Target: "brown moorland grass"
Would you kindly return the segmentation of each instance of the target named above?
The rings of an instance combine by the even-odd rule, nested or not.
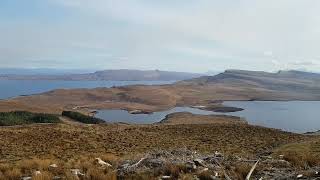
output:
[[[260,154],[270,153],[276,148],[284,148],[287,144],[314,141],[318,137],[295,134],[267,128],[249,125],[233,117],[221,116],[199,116],[186,113],[179,113],[169,117],[169,123],[146,125],[107,124],[87,125],[77,123],[63,124],[41,124],[7,127],[0,127],[0,179],[16,179],[26,175],[31,175],[38,179],[44,179],[62,175],[68,179],[74,178],[69,169],[75,168],[86,174],[87,179],[116,179],[117,175],[115,171],[111,169],[99,169],[99,167],[95,162],[95,158],[99,157],[103,160],[117,167],[122,160],[129,159],[140,159],[142,154],[155,150],[172,150],[184,148],[206,154],[211,154],[217,151],[221,152],[227,156],[255,157]],[[169,174],[173,177],[178,177],[184,179],[189,177],[183,165],[180,166],[168,164],[167,168],[160,172],[161,175]],[[152,179],[153,173],[143,172],[132,175],[129,179]],[[238,165],[235,171],[238,178],[243,177],[248,170],[247,166]],[[198,175],[204,178],[209,176],[211,173],[204,173]],[[57,164],[58,168],[53,169],[48,166],[51,164]],[[42,171],[41,176],[35,176],[35,171]],[[309,146],[313,148],[317,146],[316,143]],[[196,120],[196,124],[189,123]]]
[[[64,110],[71,110],[75,108],[84,112],[88,112],[92,109],[122,109],[133,110],[138,109],[146,111],[156,111],[168,109],[177,106],[210,105],[210,101],[221,100],[305,100],[316,100],[320,98],[318,91],[311,93],[307,93],[291,91],[282,91],[265,88],[261,86],[243,83],[225,83],[217,82],[215,83],[196,84],[184,83],[179,83],[167,85],[154,85],[150,86],[144,85],[137,85],[120,87],[87,89],[60,89],[40,94],[20,97],[0,101],[0,112],[15,111],[25,111],[60,114]]]
[[[317,138],[308,141],[296,143],[292,143],[284,145],[274,150],[274,156],[278,156],[282,155],[284,159],[290,162],[296,166],[298,167],[305,168],[316,166],[320,166],[320,140],[319,136],[316,136]]]
[[[14,127],[4,127],[0,128],[0,148],[1,146],[0,158],[4,161],[13,161],[21,159],[36,158],[56,158],[66,160],[83,154],[102,153],[112,153],[120,156],[128,154],[142,153],[154,149],[174,149],[183,147],[202,152],[211,152],[219,151],[224,153],[241,154],[263,153],[281,145],[297,142],[313,138],[313,137],[284,132],[278,130],[249,125],[244,123],[214,123],[210,124],[179,124],[169,125],[165,124],[151,125],[131,125],[115,124],[101,125],[55,124],[48,124],[30,125]],[[213,122],[216,117],[212,116]],[[234,122],[233,118],[230,122]]]

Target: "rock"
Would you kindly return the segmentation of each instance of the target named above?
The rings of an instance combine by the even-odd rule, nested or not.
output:
[[[55,176],[54,175],[53,180],[58,180],[63,178],[59,176]]]
[[[214,155],[215,153],[215,157],[223,157],[223,154],[217,151],[215,151]]]
[[[210,179],[213,180],[215,180],[219,178],[216,176],[210,175]]]
[[[140,110],[133,110],[128,112],[131,114],[151,114],[151,113],[146,111]]]
[[[151,168],[158,168],[163,166],[164,165],[164,161],[159,159],[146,159],[144,163],[145,166]]]
[[[51,168],[55,168],[59,167],[55,164],[52,164],[48,166]]]
[[[190,161],[186,162],[186,168],[191,171],[194,170],[198,169],[197,168],[197,167],[194,162]]]
[[[284,155],[279,155],[279,158],[282,159],[284,158]]]
[[[205,172],[209,170],[208,168],[205,168],[199,171],[199,173],[201,173]]]
[[[271,160],[273,158],[270,156],[260,156],[261,159],[267,159]]]
[[[34,173],[37,177],[37,175],[41,175],[41,172],[39,171],[35,171]]]
[[[95,160],[100,166],[107,167],[112,167],[112,165],[102,160],[100,159],[102,158],[96,158]]]
[[[82,176],[85,176],[85,174],[81,173],[82,172],[78,169],[71,169],[71,173],[76,176],[80,176],[78,175]]]
[[[162,176],[161,179],[170,179],[172,177],[170,176]]]
[[[32,180],[32,177],[22,177],[21,180]]]
[[[129,163],[124,163],[126,164],[122,164],[119,168],[122,169],[127,169],[131,166],[130,165]]]
[[[195,174],[193,177],[193,180],[200,180]]]
[[[192,160],[194,161],[195,165],[205,167],[207,166],[205,165],[203,160],[201,159],[194,159],[196,160]]]
[[[297,179],[299,179],[303,178],[303,174],[299,174],[298,176],[297,174]]]

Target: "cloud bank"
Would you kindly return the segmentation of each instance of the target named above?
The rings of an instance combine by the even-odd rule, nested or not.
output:
[[[319,16],[320,2],[316,0],[256,0],[228,0],[224,1],[212,0],[187,1],[177,0],[170,1],[124,0],[119,1],[109,0],[34,0],[24,8],[18,7],[18,0],[13,0],[6,4],[8,11],[1,12],[0,35],[0,61],[3,66],[13,67],[22,66],[42,67],[93,68],[99,69],[118,68],[159,69],[200,72],[211,70],[222,70],[230,68],[273,71],[282,68],[302,68],[316,72],[320,67],[319,51],[320,33],[320,21]],[[30,12],[27,17],[22,11]]]

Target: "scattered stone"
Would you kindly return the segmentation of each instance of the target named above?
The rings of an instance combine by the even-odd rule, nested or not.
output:
[[[207,166],[205,165],[203,160],[201,159],[195,159],[194,161],[195,165],[205,167]]]
[[[271,160],[273,158],[270,156],[260,156],[261,159],[267,159]]]
[[[199,171],[199,173],[201,173],[205,172],[209,170],[208,168],[205,168]]]
[[[144,161],[144,165],[147,167],[152,168],[158,168],[163,166],[165,162],[164,161],[160,159],[156,159],[152,158],[153,159],[147,159]]]
[[[100,166],[105,167],[112,167],[112,165],[104,161],[100,158],[96,158],[95,160]]]
[[[55,176],[54,175],[53,180],[58,180],[63,178],[59,176]]]
[[[78,175],[82,176],[85,176],[85,174],[81,173],[82,172],[78,169],[71,169],[71,173],[76,176],[80,176]]]
[[[172,177],[170,176],[162,176],[161,179],[170,179]]]
[[[32,177],[22,177],[21,180],[32,180]]]
[[[217,158],[223,159],[224,155],[223,157],[223,154],[217,151],[215,151],[214,156]]]
[[[279,155],[279,158],[282,159],[284,158],[284,155]]]
[[[58,167],[57,164],[52,164],[48,166],[51,168],[57,168]]]
[[[210,179],[213,180],[217,180],[218,178],[218,176],[216,176],[210,175]]]
[[[195,174],[193,177],[193,180],[200,180]]]
[[[37,175],[41,175],[41,172],[39,171],[35,171],[34,173],[37,177]]]
[[[194,170],[198,169],[197,168],[197,167],[194,162],[190,161],[186,162],[186,168],[191,171]]]
[[[303,178],[303,174],[299,174],[298,176],[297,174],[297,179],[299,179]]]

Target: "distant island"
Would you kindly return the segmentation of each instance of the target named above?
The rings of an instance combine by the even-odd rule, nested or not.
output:
[[[168,71],[154,70],[138,70],[122,69],[117,70],[108,70],[98,71],[91,73],[61,74],[0,74],[0,79],[5,80],[54,80],[77,81],[163,81],[184,80],[199,77],[205,75],[197,73],[179,72]]]

